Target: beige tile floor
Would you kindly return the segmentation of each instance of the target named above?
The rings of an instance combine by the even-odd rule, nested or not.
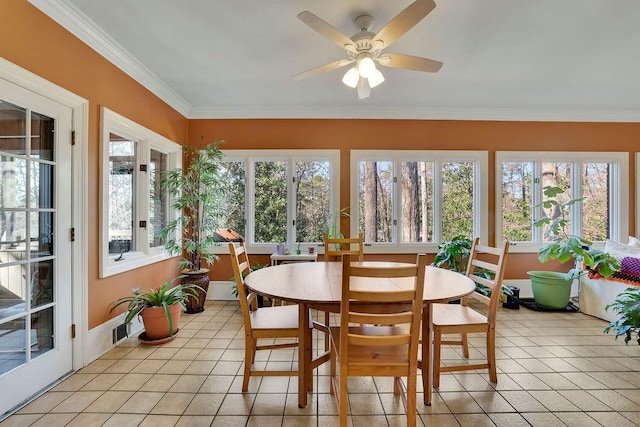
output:
[[[183,316],[180,331],[176,339],[161,346],[144,346],[132,337],[3,421],[0,426],[261,426],[330,426],[338,424],[336,406],[328,391],[327,365],[316,371],[315,391],[309,395],[309,405],[302,410],[297,407],[297,379],[285,377],[252,377],[248,393],[241,393],[243,354],[243,326],[238,304],[233,302],[209,302],[204,313]],[[426,426],[625,426],[640,425],[640,346],[625,344],[602,332],[607,323],[580,313],[542,313],[526,309],[508,310],[500,308],[497,332],[498,384],[491,384],[485,371],[444,374],[431,407],[418,404],[418,424]],[[400,426],[407,424],[401,401],[393,395],[391,381],[383,378],[350,378],[350,422],[353,427]],[[278,350],[258,356],[260,363],[295,366],[296,354],[291,350]],[[471,338],[471,359],[480,357],[483,352],[483,338]],[[451,360],[459,356],[458,349],[446,348],[442,358]]]

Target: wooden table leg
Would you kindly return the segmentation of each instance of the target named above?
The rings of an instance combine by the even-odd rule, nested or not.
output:
[[[311,342],[309,330],[309,308],[305,304],[299,303],[299,332],[298,371],[298,404],[299,408],[304,408],[307,404],[308,380],[309,372],[311,372],[311,351],[310,353]]]
[[[432,306],[429,302],[423,309],[422,330],[422,372],[424,395],[424,404],[430,406],[432,397],[432,347],[433,343],[431,326],[432,322]]]

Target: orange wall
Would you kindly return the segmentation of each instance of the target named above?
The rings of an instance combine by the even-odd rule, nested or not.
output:
[[[200,134],[206,134],[206,140],[225,139],[225,149],[306,148],[341,149],[341,206],[349,205],[349,149],[441,149],[488,150],[492,169],[496,150],[624,151],[629,153],[630,171],[634,171],[633,154],[637,149],[640,133],[640,124],[441,121],[389,120],[188,120],[24,0],[2,0],[2,24],[0,28],[0,56],[89,100],[89,203],[88,207],[89,225],[88,283],[89,287],[89,328],[93,328],[112,317],[108,310],[113,300],[129,293],[131,287],[153,287],[178,273],[176,263],[171,260],[105,279],[98,279],[99,231],[99,128],[100,106],[106,106],[116,112],[181,144],[188,142],[198,144]],[[514,254],[510,257],[507,278],[525,278],[527,269],[536,267],[535,255]],[[489,186],[490,198],[489,236],[493,241],[495,220],[494,203],[494,173],[491,168]],[[226,257],[212,271],[212,279],[227,280],[232,274]],[[630,176],[630,232],[635,233],[633,218],[635,186]],[[253,258],[267,264],[267,256]]]
[[[444,150],[485,150],[489,152],[489,244],[495,244],[495,151],[621,151],[629,153],[629,170],[634,171],[634,151],[640,151],[640,123],[572,123],[538,122],[383,120],[272,119],[260,120],[238,120],[189,120],[189,135],[205,135],[208,140],[224,139],[223,149],[310,149],[340,149],[341,173],[340,206],[348,206],[350,201],[349,174],[351,149]],[[543,267],[539,265],[535,254],[510,254],[506,277],[514,279],[527,277],[526,271],[533,269],[570,269],[555,263],[549,263]],[[635,234],[634,214],[635,198],[635,183],[631,173],[629,195],[629,234]],[[212,277],[220,281],[229,277],[226,266],[213,268]],[[348,230],[348,224],[345,220],[340,226]],[[220,264],[227,264],[229,259],[223,258]],[[409,258],[399,255],[394,257],[400,259]]]
[[[0,27],[0,56],[88,100],[89,104],[89,122],[88,159],[89,163],[88,202],[88,243],[89,247],[88,262],[88,327],[93,328],[114,316],[109,313],[109,306],[116,299],[129,293],[132,287],[149,288],[154,287],[177,274],[176,262],[171,260],[104,279],[98,279],[99,243],[99,194],[100,146],[100,107],[104,106],[182,145],[187,142],[187,120],[154,95],[80,41],[25,0],[2,0],[1,10],[2,20]]]

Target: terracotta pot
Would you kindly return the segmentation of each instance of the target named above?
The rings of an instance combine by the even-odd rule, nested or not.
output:
[[[194,284],[199,286],[205,291],[198,291],[198,298],[189,298],[186,302],[186,313],[192,314],[204,311],[204,305],[209,285],[208,269],[202,269],[195,272],[191,271],[181,271],[186,276],[182,280],[182,284]]]
[[[166,338],[177,332],[179,328],[179,322],[182,311],[182,306],[179,304],[174,304],[168,307],[172,320],[173,330],[170,334],[168,321],[163,307],[148,307],[143,310],[141,314],[145,329],[146,337],[151,340],[156,340]]]

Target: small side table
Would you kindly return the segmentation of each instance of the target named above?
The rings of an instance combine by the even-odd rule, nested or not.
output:
[[[317,262],[318,253],[316,252],[312,254],[305,253],[297,254],[282,255],[275,253],[271,254],[270,258],[271,262],[271,266],[279,265],[283,263],[304,262]]]

